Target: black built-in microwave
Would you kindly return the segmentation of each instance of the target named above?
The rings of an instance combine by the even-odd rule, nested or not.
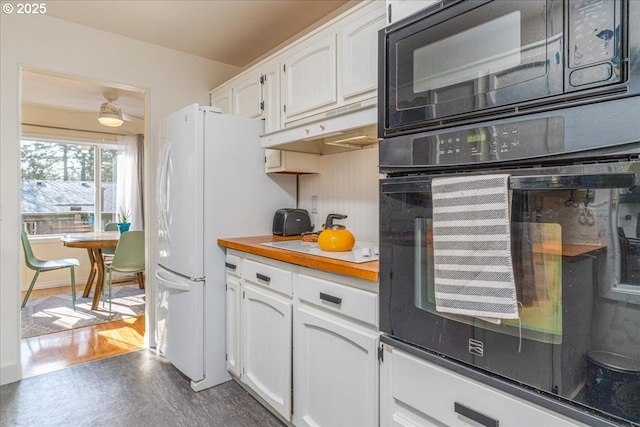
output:
[[[637,1],[615,0],[498,0],[439,1],[433,7],[380,31],[379,92],[379,134],[382,138],[479,122],[487,118],[512,117],[632,95],[640,93],[640,64],[638,58],[640,43],[639,20]]]

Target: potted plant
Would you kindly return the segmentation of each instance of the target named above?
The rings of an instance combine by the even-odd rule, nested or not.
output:
[[[120,208],[120,212],[118,214],[118,225],[120,233],[123,233],[129,230],[130,226],[130,219],[131,213],[130,211],[123,208]]]

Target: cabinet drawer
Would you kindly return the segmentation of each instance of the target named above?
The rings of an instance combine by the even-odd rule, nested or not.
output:
[[[452,425],[520,425],[524,422],[529,426],[573,426],[580,425],[561,416],[549,412],[523,400],[494,389],[393,348],[391,377],[393,383],[391,389],[392,396],[399,409],[393,418],[410,419],[416,416],[416,410],[435,424]],[[470,418],[480,419],[483,423],[475,424]]]
[[[227,274],[232,274],[239,277],[242,273],[242,260],[239,256],[227,253],[225,260],[225,266]]]
[[[247,281],[264,286],[292,297],[293,291],[292,276],[292,272],[273,266],[245,259],[243,267],[243,277]]]
[[[378,323],[378,305],[377,294],[359,289],[302,274],[298,274],[296,280],[296,297],[301,301],[318,306],[333,312],[340,313],[344,315],[377,327]]]

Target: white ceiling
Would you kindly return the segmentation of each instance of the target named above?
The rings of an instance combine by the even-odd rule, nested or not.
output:
[[[132,38],[163,46],[239,67],[243,67],[347,3],[347,0],[227,0],[172,1],[168,0],[148,1],[92,0],[76,1],[57,0],[47,3],[47,15]],[[357,0],[350,0],[355,5]]]
[[[102,84],[93,80],[82,79],[33,69],[24,69],[22,75],[22,102],[31,104],[53,106],[76,111],[92,111],[96,113],[96,119],[101,104],[106,102],[105,93],[112,93],[118,96],[117,102],[121,107],[123,113],[140,118],[144,117],[144,103],[145,95],[143,91],[128,87],[109,84]]]
[[[243,67],[258,59],[305,29],[349,6],[359,0],[173,0],[123,0],[56,0],[47,3],[47,15],[113,33],[236,66]],[[111,92],[118,94],[117,102],[122,108],[123,113],[144,118],[144,93],[133,88],[123,87],[35,70],[26,70],[22,76],[22,102],[30,104],[51,106],[78,111],[95,112],[96,118],[100,105],[105,102],[104,93]]]

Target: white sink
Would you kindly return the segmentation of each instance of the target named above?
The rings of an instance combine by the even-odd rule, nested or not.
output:
[[[371,261],[375,261],[379,259],[378,248],[378,244],[371,242],[357,241],[354,247],[351,251],[335,252],[321,250],[316,242],[305,242],[301,240],[291,240],[287,241],[262,243],[262,245],[313,255],[344,261],[356,263],[362,263]]]

